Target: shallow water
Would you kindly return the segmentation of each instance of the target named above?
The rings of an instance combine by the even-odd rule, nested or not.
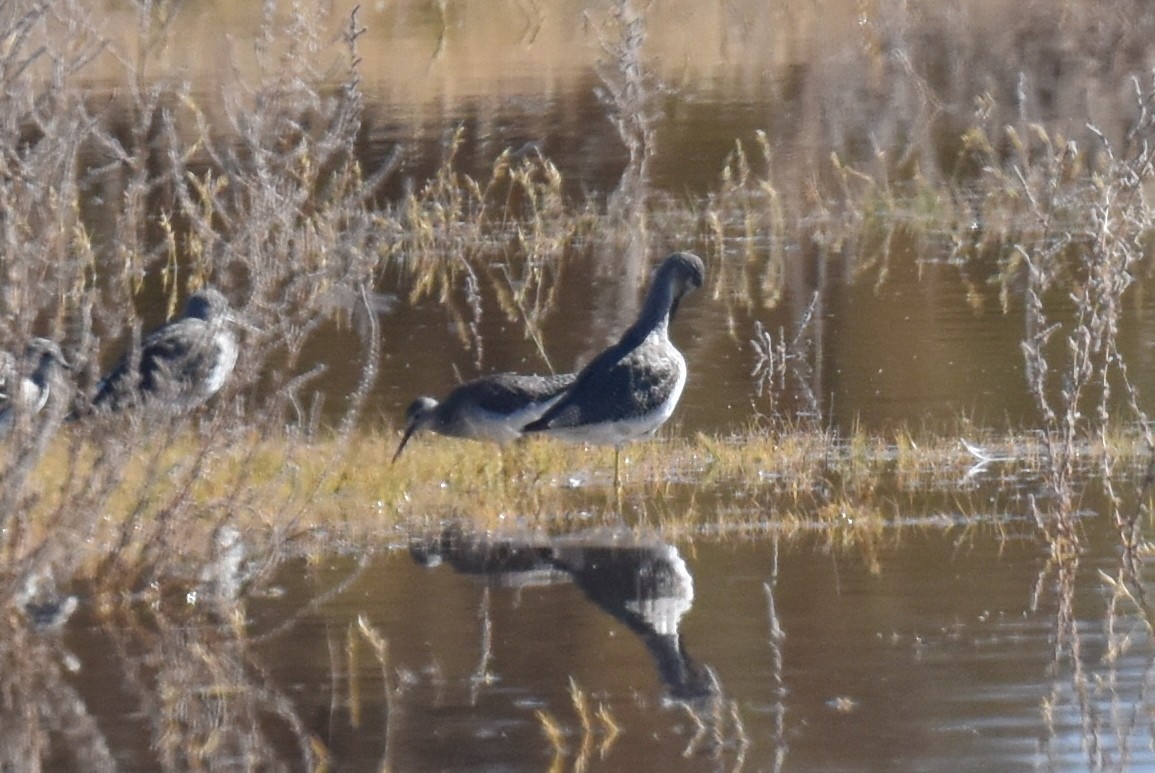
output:
[[[668,251],[691,248],[706,257],[710,284],[727,269],[760,275],[773,252],[784,260],[778,301],[756,287],[746,304],[713,287],[686,301],[671,333],[690,363],[690,378],[676,420],[684,432],[725,433],[748,426],[753,415],[778,413],[753,383],[755,322],[791,339],[817,293],[812,371],[806,378],[826,422],[837,428],[881,429],[903,424],[948,425],[964,414],[980,426],[1017,427],[1038,421],[1022,376],[1023,309],[1014,292],[1008,311],[1001,310],[995,260],[950,261],[955,251],[935,234],[933,216],[902,211],[918,239],[899,229],[886,249],[840,241],[821,213],[837,206],[837,185],[828,179],[833,155],[879,179],[911,176],[895,158],[914,157],[920,176],[966,187],[968,175],[956,176],[961,128],[976,124],[982,97],[993,98],[992,133],[1033,121],[1093,148],[1088,121],[1119,142],[1133,111],[1129,74],[1144,73],[1149,50],[1105,44],[1113,30],[1125,39],[1149,20],[1145,13],[1130,21],[1093,3],[1074,3],[1066,16],[991,0],[925,10],[885,3],[867,10],[857,3],[785,4],[768,15],[760,4],[738,2],[714,9],[671,0],[666,12],[649,14],[641,56],[653,74],[654,150],[642,192],[656,202],[672,198],[694,208],[719,187],[726,159],[742,141],[758,172],[755,132],[765,131],[773,154],[767,173],[789,215],[815,226],[799,243],[780,244],[762,230],[723,246],[702,243],[703,228],[654,215],[625,251],[612,237],[566,256],[557,305],[544,320],[544,349],[556,371],[578,368],[632,321],[648,270]],[[461,129],[457,170],[483,179],[500,153],[540,154],[557,166],[574,205],[588,197],[603,207],[621,186],[629,155],[611,120],[616,108],[596,96],[623,75],[604,49],[618,43],[610,11],[577,3],[511,3],[494,10],[404,2],[375,5],[360,10],[365,107],[361,161],[369,173],[397,159],[380,192],[383,207],[427,180],[447,156],[450,138]],[[483,315],[474,322],[481,347],[461,339],[445,303],[466,309],[464,286],[456,297],[405,304],[411,287],[390,270],[381,276],[382,374],[367,403],[366,423],[401,422],[406,405],[418,394],[442,395],[461,380],[500,370],[547,370],[519,323],[506,320],[486,293]],[[261,22],[255,8],[227,10],[236,38],[225,39],[210,30],[219,20],[206,8],[181,10],[150,72],[158,79],[189,77],[214,118],[212,87],[233,60],[243,74],[253,67],[246,34],[258,36]],[[362,350],[350,327],[321,327],[304,356],[329,368],[317,383],[331,415],[340,413],[360,374]],[[1131,292],[1121,343],[1135,382],[1155,380],[1155,356],[1150,345],[1155,293]],[[115,168],[96,186],[88,220],[99,242],[103,214],[97,200],[124,185]],[[142,298],[146,329],[163,317],[163,303]],[[337,33],[352,8],[338,4],[323,19]],[[787,389],[785,409],[799,408],[798,389]],[[132,39],[136,28],[127,20],[111,30]]]
[[[52,648],[5,674],[13,705],[39,704],[46,729],[76,713],[97,725],[120,769],[153,769],[169,723],[180,723],[183,736],[219,744],[212,757],[221,762],[258,749],[296,769],[310,737],[339,770],[533,770],[549,767],[554,754],[537,712],[550,716],[564,732],[563,764],[599,769],[764,770],[1056,770],[1144,768],[1153,764],[1150,687],[1155,651],[1141,611],[1127,600],[1113,605],[1109,582],[1120,571],[1110,529],[1093,516],[1085,522],[1091,547],[1073,572],[1048,569],[1036,541],[1015,536],[1023,524],[969,527],[907,526],[845,548],[831,548],[827,534],[666,542],[651,533],[600,528],[550,538],[540,534],[495,536],[454,530],[404,548],[287,561],[257,592],[231,600],[214,598],[208,583],[193,594],[98,622],[87,602],[62,631],[26,632],[19,640]],[[585,734],[569,691],[572,679],[593,709],[605,706],[622,732],[612,736],[597,719]],[[75,699],[23,694],[20,687],[47,682],[65,663]],[[53,755],[62,764],[84,758],[78,736],[49,730]],[[385,642],[379,659],[366,630]],[[227,621],[243,617],[243,636]]]
[[[335,770],[539,770],[553,767],[606,770],[1108,770],[1155,767],[1150,684],[1155,658],[1142,595],[1147,568],[1125,598],[1112,594],[1120,544],[1102,497],[1088,492],[1080,502],[1087,549],[1076,564],[1052,567],[1028,517],[1028,496],[1048,494],[1029,471],[1002,476],[998,465],[924,493],[879,530],[846,522],[790,531],[740,497],[677,532],[569,525],[563,534],[428,534],[418,544],[392,530],[357,548],[332,547],[265,567],[247,563],[260,550],[241,541],[214,572],[174,596],[165,588],[121,608],[76,589],[80,609],[59,629],[43,630],[11,615],[0,648],[0,763],[42,758],[51,769],[187,770],[206,758],[221,768],[303,768],[303,759],[328,760]],[[931,176],[948,174],[955,132],[987,90],[1005,99],[1022,87],[1022,115],[1078,128],[1093,118],[1118,135],[1126,111],[1116,85],[1151,56],[1143,46],[1092,57],[1100,39],[1008,24],[1021,6],[997,2],[951,5],[954,28],[930,10],[906,17],[905,40],[886,40],[860,3],[785,4],[767,20],[760,3],[726,3],[699,17],[699,2],[656,17],[650,32],[655,69],[666,84],[648,193],[696,201],[717,186],[726,154],[764,129],[775,149],[774,177],[794,208],[817,208],[813,164],[834,154],[859,164],[915,135]],[[898,232],[886,253],[887,271],[861,270],[855,245],[821,247],[816,215],[814,243],[781,245],[756,234],[755,253],[782,246],[788,265],[780,302],[769,306],[757,291],[748,305],[708,288],[685,301],[670,332],[689,362],[690,378],[669,433],[725,435],[777,410],[753,379],[755,322],[792,337],[816,292],[819,298],[810,382],[826,423],[837,429],[940,428],[967,416],[979,430],[1032,427],[1038,417],[1023,383],[1023,310],[1001,310],[992,266],[952,265],[949,244]],[[400,171],[382,192],[383,205],[436,170],[454,128],[465,126],[462,170],[480,175],[505,148],[539,150],[560,167],[570,192],[602,203],[617,190],[628,156],[597,97],[598,35],[573,33],[584,7],[562,2],[533,25],[538,5],[379,3],[361,17],[377,37],[366,48],[364,162],[369,169],[402,148]],[[381,278],[382,371],[361,421],[368,428],[398,425],[410,400],[487,371],[543,369],[543,362],[520,328],[489,307],[478,325],[482,356],[459,337],[440,299],[406,304],[408,285],[389,273]],[[640,291],[615,280],[681,247],[740,267],[749,245],[712,246],[656,217],[631,260],[600,245],[569,257],[557,307],[545,322],[545,348],[559,371],[587,361],[632,319]],[[207,94],[224,61],[217,8],[208,2],[178,18],[176,41],[200,40],[188,64],[182,44],[164,50],[165,65],[186,66]],[[320,385],[334,414],[359,378],[361,346],[352,327],[322,327],[302,359],[330,366]],[[1120,345],[1136,384],[1155,383],[1155,293],[1130,294]],[[908,90],[884,88],[894,70],[873,71],[861,52],[898,49],[912,47],[939,102],[925,126]],[[622,727],[616,736],[599,719],[583,732],[570,682]],[[691,484],[669,487],[662,513],[691,512]],[[561,726],[563,748],[557,753],[543,732],[543,716]],[[146,324],[160,321],[162,303],[143,299]],[[241,38],[254,24],[245,14],[228,20]],[[1096,19],[1100,5],[1073,3],[1067,9]],[[805,403],[793,387],[782,396],[791,411]],[[90,224],[108,216],[94,196]],[[1142,407],[1155,410],[1155,390],[1145,390]]]

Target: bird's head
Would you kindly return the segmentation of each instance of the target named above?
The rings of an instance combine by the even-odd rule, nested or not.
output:
[[[673,301],[670,312],[671,319],[675,314],[680,301],[684,296],[699,288],[703,285],[705,271],[703,261],[695,254],[688,252],[676,252],[665,258],[657,270],[654,281],[664,281],[669,282],[672,288]]]
[[[53,341],[43,338],[31,338],[26,345],[25,352],[26,361],[34,372],[43,372],[52,367],[57,366],[69,370],[73,367],[64,356],[60,346]]]
[[[406,414],[406,428],[402,439],[392,460],[396,462],[410,438],[425,425],[439,403],[431,397],[423,396],[415,399],[408,408]]]

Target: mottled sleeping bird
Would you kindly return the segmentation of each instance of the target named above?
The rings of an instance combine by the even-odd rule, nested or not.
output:
[[[542,415],[574,381],[574,374],[550,375],[546,376],[500,373],[479,378],[457,387],[440,402],[430,397],[419,397],[408,407],[406,429],[393,461],[399,457],[410,438],[421,429],[448,436],[505,443],[520,437],[522,426]]]
[[[18,357],[6,352],[0,352],[0,436],[8,434],[20,415],[32,416],[40,412],[54,394],[70,391],[63,373],[71,368],[60,348],[55,342],[42,338],[32,338],[26,344],[23,357]]]
[[[157,405],[176,411],[191,409],[202,404],[222,387],[234,369],[238,354],[238,343],[231,326],[234,318],[226,298],[218,291],[209,287],[195,293],[188,299],[182,316],[152,332],[143,340],[137,358],[134,351],[126,353],[108,375],[99,382],[93,404],[97,409],[116,410],[139,404]]]

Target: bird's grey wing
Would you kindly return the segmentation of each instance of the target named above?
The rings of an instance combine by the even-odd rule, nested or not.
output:
[[[554,398],[572,384],[576,376],[572,374],[545,376],[510,374],[501,374],[496,377],[478,380],[462,388],[461,397],[472,401],[483,410],[496,413],[509,414],[534,403]]]
[[[110,402],[116,405],[137,390],[143,393],[170,392],[179,391],[182,383],[194,382],[198,374],[206,374],[211,370],[214,350],[209,328],[203,321],[195,319],[182,319],[166,325],[149,334],[142,343],[139,359],[137,384],[128,384],[132,369],[132,352],[126,353],[98,384],[93,404],[100,405]]]
[[[219,354],[210,327],[199,319],[182,319],[157,331],[146,339],[142,348],[140,368],[141,389],[145,391],[166,390],[203,382],[208,378],[214,367]]]
[[[567,373],[544,376],[534,375],[518,376],[518,384],[533,400],[547,400],[557,396],[572,386],[577,377],[577,373]]]
[[[611,362],[599,363],[595,362],[583,372],[570,390],[537,421],[524,428],[530,431],[579,426],[624,419],[649,412],[669,398],[677,383],[678,363],[665,356],[653,356],[652,352],[636,349],[627,356]]]

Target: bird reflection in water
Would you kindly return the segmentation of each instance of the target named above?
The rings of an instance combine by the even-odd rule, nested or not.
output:
[[[534,536],[496,538],[484,533],[470,533],[451,526],[437,538],[413,542],[410,553],[417,562],[430,567],[446,562],[460,573],[478,576],[491,584],[513,588],[573,581],[597,606],[625,624],[643,642],[655,663],[660,678],[671,700],[688,703],[706,702],[719,696],[722,690],[713,669],[690,657],[678,629],[680,621],[693,603],[693,580],[676,547],[655,538],[648,539],[608,532],[589,532],[558,537]]]

